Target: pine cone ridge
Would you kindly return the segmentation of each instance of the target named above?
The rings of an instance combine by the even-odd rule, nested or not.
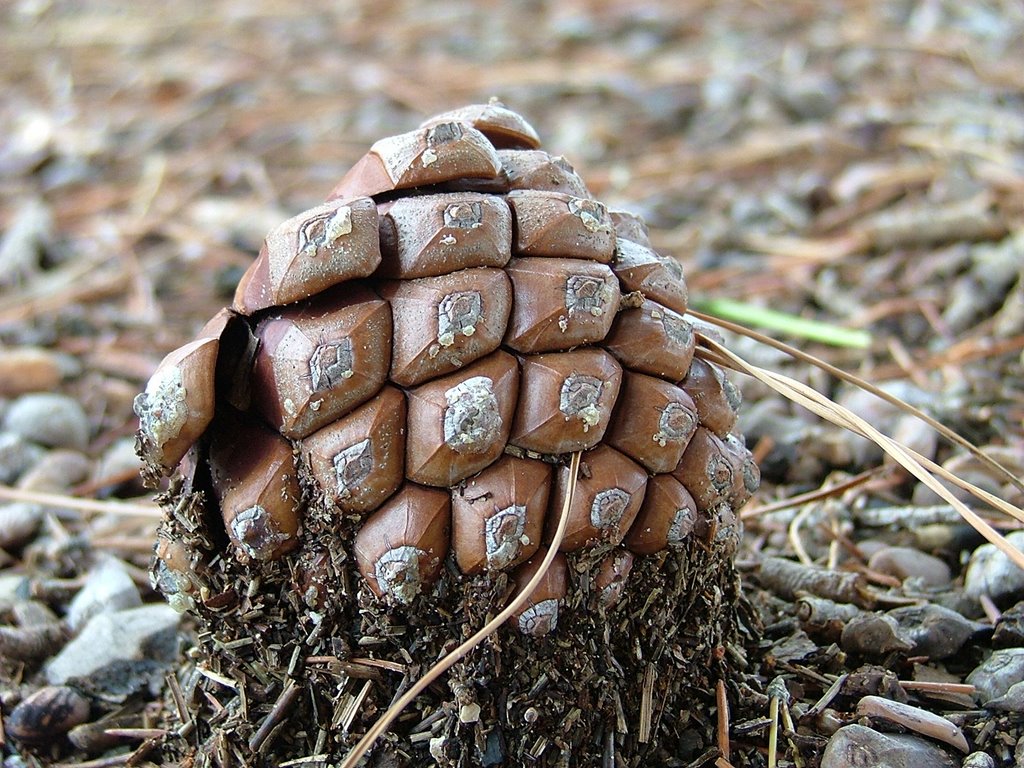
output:
[[[536,133],[521,116],[493,102],[433,117],[414,131],[380,140],[338,184],[326,203],[292,217],[273,231],[241,280],[231,308],[220,312],[191,343],[166,356],[135,405],[140,418],[139,449],[150,477],[173,476],[153,578],[175,605],[190,607],[217,638],[211,652],[219,665],[256,678],[284,674],[252,666],[282,664],[273,645],[313,648],[330,636],[340,657],[366,642],[375,650],[398,647],[395,626],[437,626],[456,613],[468,623],[498,611],[534,571],[567,492],[568,454],[584,451],[559,563],[513,622],[516,654],[571,633],[590,633],[619,604],[659,583],[668,603],[684,600],[702,566],[719,567],[723,591],[734,592],[731,557],[739,531],[734,511],[757,489],[757,468],[735,428],[738,392],[716,365],[694,359],[694,332],[684,317],[688,292],[679,263],[652,250],[642,220],[594,200],[566,160],[543,153]],[[247,633],[253,620],[261,630],[249,658],[223,647]],[[454,766],[473,750],[457,738],[439,752]],[[668,626],[669,616],[652,622],[637,615],[637,639]],[[728,601],[721,593],[706,605],[718,623]],[[454,676],[480,676],[479,659]],[[635,742],[636,754],[655,747]],[[707,630],[720,641],[725,628]]]

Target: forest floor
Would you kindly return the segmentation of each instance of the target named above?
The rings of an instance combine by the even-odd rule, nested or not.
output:
[[[1024,45],[1024,7],[1010,0],[837,0],[792,2],[569,0],[488,6],[469,2],[232,0],[175,4],[15,0],[0,6],[0,417],[0,632],[0,707],[4,716],[47,683],[42,668],[66,643],[69,602],[108,555],[122,561],[146,603],[159,601],[146,578],[158,510],[137,480],[132,401],[164,354],[186,341],[223,305],[272,226],[319,201],[377,138],[411,129],[431,114],[495,96],[529,118],[550,150],[565,154],[599,200],[643,215],[658,249],[682,262],[695,308],[716,315],[739,312],[740,321],[883,387],[943,422],[1024,477]],[[857,707],[863,696],[876,693],[943,716],[966,737],[975,765],[1024,766],[1024,695],[987,696],[964,680],[996,650],[1024,648],[1024,578],[1014,570],[966,572],[983,540],[953,509],[861,439],[819,420],[752,379],[739,379],[745,402],[740,424],[763,467],[763,488],[741,513],[747,531],[738,558],[749,600],[762,617],[762,693],[736,706],[728,727],[734,765],[767,765],[772,714],[788,698],[793,729],[779,724],[778,765],[818,766],[827,739],[846,722],[899,731],[891,719]],[[113,712],[119,732],[94,731],[76,747],[59,735],[29,749],[0,727],[3,766],[148,764],[164,736],[167,668],[150,658],[142,683],[92,698],[89,719]],[[727,346],[752,362],[808,383],[971,482],[1021,508],[1024,492],[896,410],[781,352],[725,332]],[[80,405],[85,421],[27,428],[11,438],[18,397],[33,391],[57,391]],[[921,624],[879,617],[894,607],[944,605],[971,623],[939,631],[940,639],[964,634],[949,655],[923,645]],[[808,322],[795,329],[765,327],[753,312],[764,307]],[[722,743],[713,752],[679,759],[678,765],[728,765]],[[1021,523],[973,504],[1004,533]],[[77,497],[85,503],[29,498],[30,490]],[[804,570],[781,577],[777,557]],[[951,766],[964,755],[946,744]],[[47,608],[66,621],[47,625]]]

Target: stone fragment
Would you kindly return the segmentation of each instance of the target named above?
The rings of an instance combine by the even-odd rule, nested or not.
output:
[[[1024,648],[1008,648],[996,651],[968,675],[965,682],[976,687],[975,697],[983,706],[993,699],[1006,695],[1011,686],[1024,679]]]
[[[28,440],[44,446],[83,449],[87,446],[90,434],[89,421],[81,405],[74,399],[63,394],[41,393],[30,393],[19,397],[12,402],[4,415],[3,430],[19,435]]]
[[[45,452],[42,447],[27,440],[21,435],[10,432],[0,432],[0,483],[10,485],[17,481],[20,476],[41,459]]]
[[[1004,695],[989,700],[985,705],[987,709],[993,709],[1001,711],[1019,713],[1024,713],[1024,681],[1012,684]]]
[[[34,536],[39,527],[43,514],[43,508],[37,504],[25,502],[12,502],[12,503],[0,505],[0,549],[11,550],[16,549],[24,544]]]
[[[964,591],[975,598],[985,594],[999,604],[1019,599],[1024,592],[1024,572],[1018,567],[1002,552],[990,543],[977,548],[971,556],[964,579]],[[1013,531],[1006,535],[1007,542],[1024,552],[1024,531]]]
[[[73,632],[78,632],[92,617],[102,613],[108,613],[140,606],[142,601],[139,591],[123,563],[115,558],[107,557],[96,567],[91,570],[83,586],[76,594],[69,605],[66,617],[69,626]]]
[[[939,605],[929,603],[924,605],[907,606],[891,610],[886,614],[897,621],[903,636],[913,642],[913,649],[909,652],[916,656],[926,656],[934,660],[944,659],[957,654],[971,636],[992,630],[989,626],[978,622],[970,621],[955,611]]]
[[[896,577],[901,580],[914,579],[927,588],[937,588],[948,587],[951,581],[951,572],[949,566],[940,559],[910,547],[886,547],[873,554],[869,560],[868,567],[878,572]]]
[[[58,449],[47,452],[40,460],[21,476],[17,482],[17,487],[23,490],[60,493],[68,490],[75,485],[86,480],[90,476],[93,464],[86,455],[76,450]]]
[[[50,684],[57,685],[77,681],[94,691],[117,695],[124,695],[143,686],[174,662],[177,656],[177,629],[181,616],[169,606],[162,604],[151,604],[115,612],[99,614],[90,619],[81,632],[44,666],[45,676]]]
[[[874,613],[865,613],[850,620],[843,628],[840,641],[841,647],[848,653],[872,657],[877,657],[894,651],[909,652],[914,646],[910,636],[902,630],[895,619],[887,615]]]
[[[891,768],[958,768],[959,763],[939,747],[920,737],[902,734],[884,734],[856,723],[839,729],[830,739],[821,759],[820,768],[863,768],[867,766],[883,766]]]

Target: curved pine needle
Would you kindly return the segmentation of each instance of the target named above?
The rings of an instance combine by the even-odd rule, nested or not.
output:
[[[355,768],[357,763],[369,750],[390,725],[415,698],[442,674],[467,655],[490,636],[520,608],[525,604],[547,572],[557,552],[565,533],[568,517],[577,482],[581,453],[577,452],[572,455],[569,473],[569,489],[561,511],[557,528],[539,569],[515,599],[471,637],[436,663],[407,691],[388,708],[346,756],[338,768]]]
[[[750,338],[779,350],[794,358],[815,366],[835,377],[863,389],[923,421],[948,440],[968,451],[986,466],[1014,485],[1020,490],[1024,491],[1024,481],[972,443],[931,416],[863,379],[828,363],[817,357],[739,324],[694,310],[688,310],[688,314],[702,321]]]
[[[899,464],[956,509],[961,516],[984,537],[1024,571],[1024,553],[1012,546],[995,529],[958,499],[913,455],[913,451],[878,431],[865,420],[803,383],[748,363],[712,340],[702,336],[701,341],[719,357],[729,361],[733,367],[754,377],[789,399],[831,422],[866,437],[878,445]],[[1024,519],[1023,511],[999,499],[997,507],[1020,519]],[[981,499],[984,492],[966,482],[963,487]],[[951,473],[945,472],[942,477],[952,477]]]

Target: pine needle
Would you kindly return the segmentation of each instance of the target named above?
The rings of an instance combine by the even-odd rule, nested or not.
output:
[[[1009,544],[1005,538],[949,491],[931,472],[957,485],[1002,511],[1020,520],[1024,520],[1023,511],[961,479],[880,432],[865,420],[803,383],[786,376],[752,365],[711,339],[701,335],[699,340],[715,359],[752,376],[789,399],[828,421],[869,439],[876,444],[906,470],[957,510],[960,515],[985,538],[1024,571],[1024,553]]]
[[[482,642],[492,635],[518,610],[526,603],[549,569],[563,539],[577,482],[581,453],[577,452],[572,455],[569,472],[569,488],[560,515],[557,528],[539,569],[512,602],[467,640],[432,666],[423,676],[386,710],[344,759],[338,768],[355,768],[357,763],[372,747],[376,741],[409,704],[438,677],[471,652]]]
[[[104,501],[50,493],[31,491],[0,485],[0,499],[38,504],[63,509],[116,515],[161,519],[165,516],[157,505],[108,500]]]
[[[810,364],[823,370],[833,376],[868,392],[923,421],[949,441],[965,449],[987,467],[1020,490],[1024,492],[1024,482],[1001,464],[983,452],[969,441],[934,418],[864,379],[834,366],[819,358],[806,352],[736,323],[697,311],[688,310],[688,314],[702,321],[750,338],[779,350],[794,358]]]
[[[719,317],[755,326],[793,337],[805,339],[839,347],[865,349],[870,346],[872,339],[871,334],[864,330],[847,328],[782,312],[768,308],[725,298],[709,298],[705,299],[693,298],[690,305]]]

